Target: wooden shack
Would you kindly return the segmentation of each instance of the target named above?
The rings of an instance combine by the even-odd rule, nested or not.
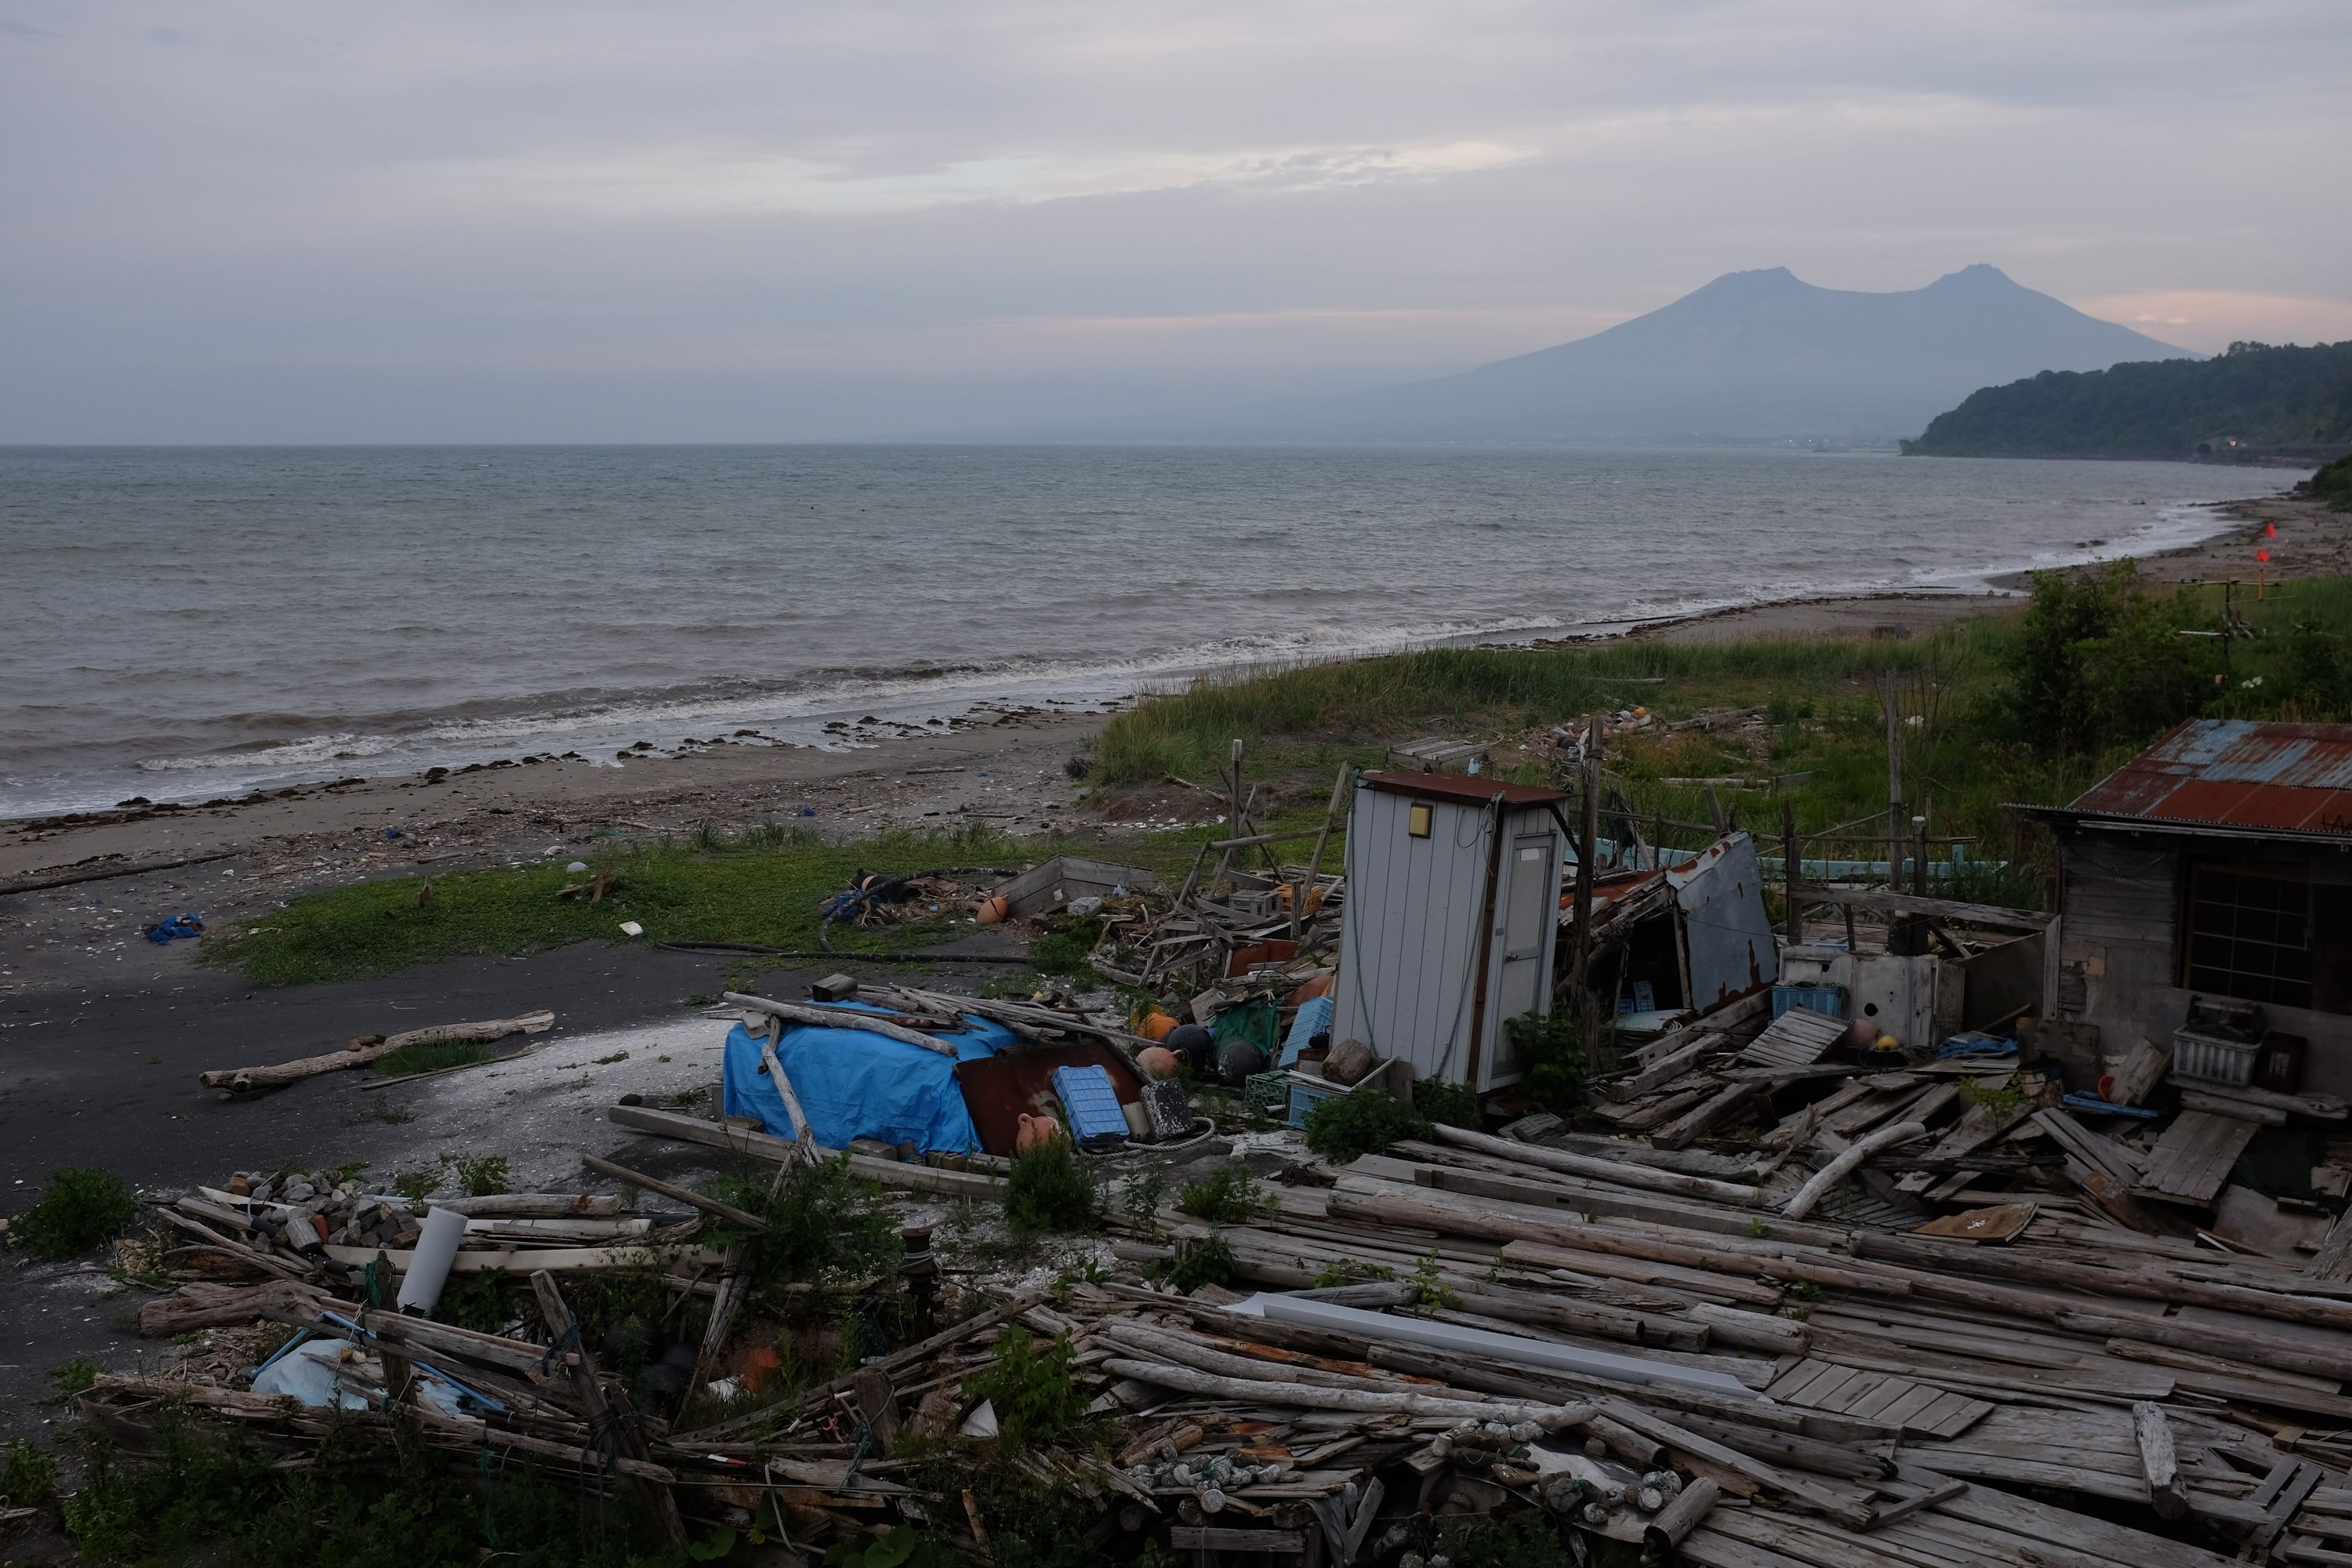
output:
[[[1333,1039],[1360,1038],[1380,1057],[1407,1059],[1417,1076],[1465,1082],[1482,1091],[1512,1081],[1523,1072],[1503,1025],[1511,1016],[1549,1011],[1566,836],[1559,813],[1559,792],[1470,774],[1369,773],[1354,794],[1347,843],[1348,891],[1336,984]]]
[[[2060,911],[2046,948],[2043,1015],[2071,1035],[2082,1076],[2130,1052],[2139,1040],[2168,1046],[2189,1023],[2191,1003],[2246,1018],[2281,1047],[2263,1053],[2273,1089],[2352,1096],[2352,725],[2200,720],[2187,722],[2065,807],[2030,809],[2055,831],[2061,849]]]

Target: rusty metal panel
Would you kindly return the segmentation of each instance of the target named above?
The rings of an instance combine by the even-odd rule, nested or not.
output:
[[[1689,971],[1691,1005],[1703,1015],[1772,983],[1779,972],[1778,941],[1762,900],[1762,877],[1751,837],[1742,831],[1719,839],[1685,866],[1669,868],[1664,874],[1675,893],[1684,928]]]
[[[2069,809],[2096,816],[2352,836],[2352,725],[2200,720],[2187,722],[2076,799]]]
[[[1104,1066],[1122,1105],[1140,1101],[1142,1081],[1133,1068],[1112,1048],[1097,1041],[1060,1045],[1025,1045],[1011,1047],[993,1055],[958,1062],[954,1070],[969,1113],[985,1152],[1012,1155],[1021,1114],[1045,1113],[1062,1121],[1065,1115],[1052,1085],[1052,1073],[1061,1066]]]

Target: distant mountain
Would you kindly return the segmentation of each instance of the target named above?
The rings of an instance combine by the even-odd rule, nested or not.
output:
[[[1985,387],[1930,422],[1920,439],[1904,443],[1906,453],[1931,455],[2069,455],[2156,458],[2304,456],[2321,460],[2352,447],[2352,342],[2305,348],[2235,342],[2224,355],[2200,363],[2127,363],[2082,374],[2047,371],[2026,380]]]
[[[1585,338],[1440,379],[1336,399],[1272,422],[1274,438],[1442,441],[1746,440],[1798,437],[1888,439],[1913,435],[1974,389],[2047,370],[2093,370],[2125,362],[2198,357],[2021,287],[1995,268],[1979,263],[1910,292],[1873,293],[1815,288],[1781,268],[1728,274],[1659,310]]]

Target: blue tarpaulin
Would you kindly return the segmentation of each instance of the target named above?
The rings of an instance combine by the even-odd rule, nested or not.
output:
[[[997,1024],[967,1016],[962,1029],[935,1037],[956,1048],[956,1058],[865,1030],[787,1024],[775,1050],[819,1145],[838,1150],[860,1136],[892,1143],[912,1142],[919,1152],[976,1151],[982,1147],[953,1070],[957,1061],[986,1058],[1015,1041],[1015,1036]],[[724,1054],[723,1113],[755,1118],[774,1136],[793,1137],[793,1130],[779,1092],[762,1072],[759,1042],[740,1024],[729,1033]]]

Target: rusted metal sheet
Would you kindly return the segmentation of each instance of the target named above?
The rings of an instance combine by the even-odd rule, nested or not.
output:
[[[959,1061],[954,1070],[970,1116],[985,1152],[1006,1155],[1013,1153],[1020,1115],[1045,1113],[1064,1121],[1064,1113],[1052,1086],[1052,1073],[1060,1067],[1098,1065],[1106,1068],[1122,1105],[1140,1100],[1142,1082],[1133,1068],[1113,1049],[1096,1041],[1074,1044],[1013,1047],[989,1057]]]
[[[1762,878],[1751,837],[1745,833],[1733,833],[1709,846],[1692,861],[1664,872],[1681,910],[1692,1005],[1701,1016],[1772,983],[1779,972],[1777,938],[1762,899]]]
[[[2068,809],[2077,814],[2352,837],[2352,725],[2199,720],[2185,723],[2075,800]]]
[[[1443,799],[1480,805],[1498,799],[1512,806],[1561,803],[1570,797],[1559,790],[1507,782],[1484,775],[1370,772],[1361,776],[1362,786],[1384,793]]]

